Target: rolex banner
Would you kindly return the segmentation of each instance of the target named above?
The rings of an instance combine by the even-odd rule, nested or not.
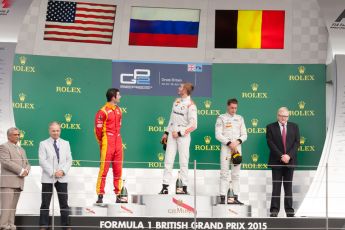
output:
[[[301,135],[301,145],[298,157],[302,169],[316,169],[320,157],[325,136],[325,65],[231,64],[159,63],[142,63],[126,62],[114,63],[110,60],[103,60],[21,55],[16,55],[13,72],[13,104],[16,123],[21,130],[21,144],[27,151],[29,158],[37,159],[38,145],[40,141],[48,137],[48,123],[55,120],[62,123],[62,138],[70,141],[75,166],[85,166],[98,167],[99,149],[94,136],[93,125],[95,112],[106,102],[105,93],[108,88],[121,85],[121,75],[126,86],[123,91],[120,105],[123,113],[122,130],[125,167],[132,168],[162,168],[164,164],[164,152],[159,142],[169,119],[172,104],[177,95],[177,86],[173,97],[172,81],[168,90],[160,88],[151,89],[145,86],[162,87],[157,79],[161,77],[168,81],[194,79],[197,93],[199,84],[204,89],[192,97],[198,107],[198,129],[192,133],[190,162],[196,160],[200,169],[220,169],[219,160],[220,146],[214,135],[214,126],[218,115],[225,112],[227,99],[236,97],[239,101],[238,113],[244,117],[249,138],[243,145],[243,169],[267,169],[268,151],[265,136],[265,128],[267,124],[275,121],[277,109],[282,106],[287,106],[290,110],[290,120],[299,124]],[[136,84],[131,84],[134,78]],[[161,73],[166,73],[163,78]]]

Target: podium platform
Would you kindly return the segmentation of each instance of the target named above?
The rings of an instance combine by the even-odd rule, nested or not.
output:
[[[143,195],[142,198],[143,203],[146,207],[146,216],[165,217],[184,217],[188,218],[194,217],[194,212],[196,212],[197,217],[212,217],[212,197],[208,196],[196,196],[196,200],[197,206],[195,210],[194,205],[194,196],[190,195]]]
[[[194,196],[190,195],[160,195],[156,194],[154,195],[133,195],[129,197],[129,203],[111,203],[95,204],[90,207],[71,207],[71,214],[76,216],[115,217],[153,217],[176,218],[194,218],[195,216],[199,218],[236,218],[251,217],[251,205],[219,204],[217,197],[213,196],[196,196],[196,209],[194,205]]]

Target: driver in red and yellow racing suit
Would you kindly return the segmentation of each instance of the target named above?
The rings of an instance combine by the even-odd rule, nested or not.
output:
[[[116,195],[116,202],[121,202],[119,197],[122,187],[122,170],[123,158],[122,139],[120,133],[122,114],[120,107],[117,105],[120,101],[121,96],[119,90],[114,88],[112,88],[107,91],[106,95],[107,99],[107,103],[96,113],[95,120],[95,132],[96,138],[100,146],[100,165],[97,182],[96,189],[98,197],[97,203],[103,203],[103,196],[105,193],[104,189],[106,181],[107,174],[111,163],[112,164],[113,176],[114,191]]]

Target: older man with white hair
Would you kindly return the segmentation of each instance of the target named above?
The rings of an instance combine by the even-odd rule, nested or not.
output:
[[[300,143],[300,139],[299,128],[297,124],[288,121],[289,117],[289,110],[285,107],[280,107],[277,113],[277,121],[266,126],[266,137],[268,146],[270,150],[269,161],[268,163],[272,170],[272,194],[270,210],[270,217],[277,217],[280,210],[280,202],[281,186],[283,182],[285,196],[284,203],[284,207],[287,217],[294,217],[293,201],[292,184],[294,169],[297,163],[297,154]]]

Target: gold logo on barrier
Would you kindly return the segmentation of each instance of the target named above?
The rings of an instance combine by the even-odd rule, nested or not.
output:
[[[205,144],[197,145],[195,145],[194,150],[197,151],[220,151],[220,145],[211,145],[211,140],[212,140],[211,136],[207,135],[206,137],[205,135],[203,139]]]
[[[257,127],[258,125],[259,120],[255,118],[251,120],[252,125],[253,127]]]
[[[69,113],[65,114],[64,116],[66,123],[61,122],[61,128],[64,129],[77,130],[81,130],[81,124],[79,123],[71,123],[73,115]]]
[[[30,72],[34,73],[35,71],[35,67],[33,66],[26,66],[27,62],[27,57],[25,56],[21,56],[17,59],[19,59],[19,64],[21,65],[14,65],[13,67],[13,71],[18,72],[27,72],[32,73]]]
[[[157,118],[158,124],[162,126],[163,124],[164,126],[164,121],[165,121],[164,117],[161,116]]]
[[[71,122],[72,116],[71,114],[65,114],[65,117],[64,115],[66,122],[70,123],[68,122]]]
[[[151,168],[163,168],[164,166],[164,157],[165,157],[164,153],[161,152],[157,154],[157,157],[159,161],[153,162],[148,162],[148,167]]]
[[[165,121],[164,117],[163,116],[159,116],[157,119],[157,121],[158,125],[149,125],[147,126],[148,130],[146,131],[151,132],[162,132],[166,131],[166,127],[163,126]]]
[[[255,82],[251,84],[250,85],[251,91],[243,92],[242,91],[241,96],[242,98],[251,99],[267,99],[268,97],[268,93],[266,92],[259,92],[258,90],[259,88],[259,84]]]
[[[18,131],[20,132],[20,139],[23,139],[25,136],[25,131],[23,130]]]
[[[299,109],[303,110],[305,107],[306,103],[303,101],[299,101],[298,104]]]
[[[256,163],[258,161],[259,157],[259,155],[255,153],[251,155],[251,158],[254,163]]]
[[[211,137],[210,136],[206,136],[205,135],[204,140],[206,144],[210,144],[211,142]]]
[[[157,156],[160,162],[161,160],[161,163],[164,159],[164,153],[158,153]]]
[[[32,147],[34,146],[34,142],[33,140],[29,140],[25,139],[24,140],[26,133],[24,130],[20,130],[19,133],[20,141],[19,139],[20,146],[25,147]]]
[[[20,56],[19,59],[21,65],[25,65],[27,60],[28,59],[24,56]]]
[[[300,145],[304,145],[306,141],[306,138],[302,136],[300,138]]]
[[[217,110],[211,109],[212,101],[210,100],[206,100],[203,102],[204,106],[205,109],[198,109],[197,113],[199,114],[197,115],[206,116],[219,116],[220,114],[220,110]]]
[[[210,100],[206,100],[205,102],[204,100],[204,105],[206,109],[210,109],[212,102]]]
[[[67,86],[71,86],[73,82],[73,79],[69,77],[65,79],[66,83]]]
[[[251,119],[251,121],[252,127],[248,127],[247,129],[247,133],[252,134],[262,134],[266,133],[266,128],[260,127],[258,127],[259,121],[257,118],[255,118]]]
[[[308,139],[303,136],[301,136],[300,139],[300,145],[298,149],[298,151],[303,152],[315,152],[316,150],[316,146],[314,145],[306,145],[307,140]]]
[[[33,110],[35,109],[35,105],[32,103],[28,103],[24,101],[27,99],[27,95],[23,93],[20,93],[18,97],[19,97],[19,102],[14,102],[12,103],[13,107],[13,108],[18,109],[29,109]]]
[[[298,109],[296,110],[290,110],[289,113],[290,116],[301,117],[308,117],[315,116],[315,111],[313,110],[305,110],[306,106],[307,103],[303,101],[299,101],[298,103],[297,101]]]
[[[24,93],[20,93],[19,96],[19,100],[22,102],[24,102],[26,98],[26,95]]]
[[[74,82],[73,78],[69,77],[65,78],[65,80],[66,86],[56,86],[56,93],[70,93],[81,94],[81,88],[79,87],[75,87],[73,86],[72,88],[73,80]]]
[[[298,73],[299,74],[290,74],[288,77],[290,81],[314,81],[315,79],[315,75],[311,74],[306,74],[306,67],[301,65],[297,67]]]
[[[299,65],[298,70],[300,74],[304,74],[306,69],[304,66],[300,66]]]
[[[251,87],[253,92],[257,92],[259,85],[257,83],[253,83],[252,85],[251,83]]]

